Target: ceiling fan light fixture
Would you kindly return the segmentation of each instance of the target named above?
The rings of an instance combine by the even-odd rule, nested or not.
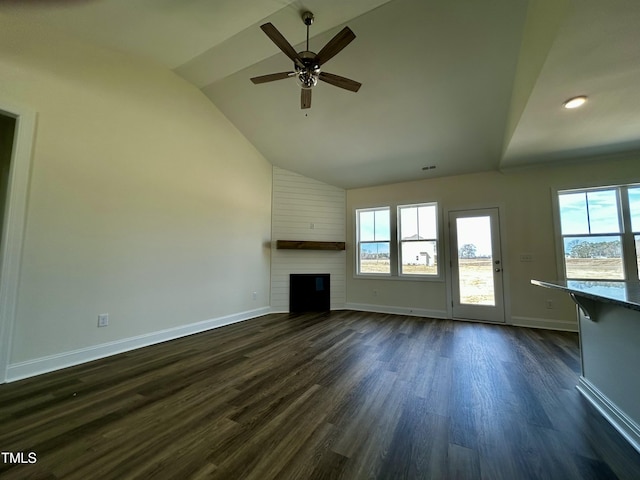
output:
[[[318,79],[318,75],[312,73],[306,72],[299,72],[296,76],[296,80],[299,86],[304,89],[310,89],[317,85]]]
[[[580,96],[573,97],[567,100],[563,103],[563,107],[566,109],[573,109],[578,108],[586,103],[587,99],[587,96],[582,95]]]
[[[294,66],[295,70],[296,80],[298,86],[304,89],[310,89],[317,85],[319,78],[320,69],[315,60],[316,54],[307,50],[307,51],[300,52],[300,57],[304,66],[304,67],[296,65]]]

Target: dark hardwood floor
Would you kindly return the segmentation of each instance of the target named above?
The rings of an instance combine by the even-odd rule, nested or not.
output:
[[[640,457],[575,389],[579,372],[577,334],[430,319],[344,311],[327,314],[275,314],[0,387],[0,451],[36,453],[37,463],[14,464],[0,463],[1,479],[56,478],[72,479],[187,478],[244,479],[561,479],[640,479]]]

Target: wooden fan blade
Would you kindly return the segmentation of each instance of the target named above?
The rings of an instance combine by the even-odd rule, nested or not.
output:
[[[274,25],[270,23],[266,23],[260,27],[264,32],[281,50],[286,55],[297,65],[304,68],[304,65],[300,56],[291,45],[277,29]]]
[[[343,49],[352,41],[357,37],[349,27],[346,27],[333,37],[320,51],[316,56],[316,60],[320,66],[332,58]]]
[[[250,80],[255,84],[259,84],[288,78],[296,74],[293,72],[280,72],[251,78]]]
[[[319,79],[325,82],[335,86],[341,88],[354,92],[358,91],[362,84],[353,80],[333,74],[322,72],[319,75]]]
[[[307,109],[311,107],[311,102],[312,90],[310,89],[301,89],[301,109]]]

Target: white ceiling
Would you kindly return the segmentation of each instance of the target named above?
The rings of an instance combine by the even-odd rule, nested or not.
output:
[[[13,15],[69,32],[85,40],[143,57],[170,68],[203,91],[272,164],[340,187],[349,188],[471,172],[516,168],[542,162],[557,162],[640,151],[640,1],[631,0],[275,0],[4,0],[0,5],[0,14]],[[346,24],[358,37],[322,69],[363,83],[357,94],[322,83],[313,89],[312,109],[300,110],[300,91],[293,78],[254,86],[248,78],[292,69],[291,61],[259,30],[262,23],[271,22],[300,52],[307,33],[299,15],[309,9],[317,17],[311,29],[310,49],[316,52]],[[562,101],[578,93],[590,96],[583,108],[571,112],[561,108]],[[421,168],[433,165],[437,168],[425,171]]]

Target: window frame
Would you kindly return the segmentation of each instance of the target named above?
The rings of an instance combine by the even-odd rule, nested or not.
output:
[[[438,202],[421,202],[423,203],[402,204],[396,206],[397,244],[397,273],[398,277],[410,279],[439,279],[441,276],[441,267],[439,251],[440,249],[440,240],[439,215]],[[418,208],[420,207],[435,207],[435,238],[430,238],[410,240],[402,240],[402,231],[401,210],[407,208]],[[436,274],[414,273],[403,273],[403,243],[413,243],[416,242],[435,242],[436,268]],[[418,216],[417,231],[419,237],[419,218]]]
[[[604,186],[598,186],[571,188],[557,188],[552,190],[553,194],[552,200],[554,213],[554,221],[556,233],[557,269],[559,277],[566,281],[590,281],[613,282],[638,281],[639,277],[638,270],[638,253],[635,247],[635,234],[631,227],[631,215],[628,189],[640,187],[640,183],[629,183]],[[559,199],[561,194],[584,193],[615,190],[618,209],[618,215],[619,233],[613,233],[563,234]],[[568,278],[565,257],[564,238],[599,237],[610,237],[619,235],[621,246],[622,268],[622,279],[601,278]]]
[[[442,217],[439,201],[424,201],[424,202],[390,203],[386,205],[366,206],[353,207],[354,228],[351,230],[355,237],[353,260],[353,277],[361,279],[379,279],[397,281],[434,282],[445,282],[444,258],[441,251],[444,239],[440,238],[443,232],[442,225]],[[438,236],[436,240],[436,250],[439,263],[437,275],[401,274],[400,255],[399,228],[398,213],[400,207],[416,206],[417,205],[436,205],[436,232]],[[390,269],[389,273],[360,273],[360,221],[359,212],[389,209],[389,225],[390,239],[389,243]]]
[[[387,278],[391,276],[393,272],[392,255],[391,249],[392,245],[391,239],[393,231],[392,228],[392,217],[391,219],[392,210],[390,206],[378,206],[380,207],[359,208],[355,209],[356,224],[356,249],[355,253],[356,263],[356,267],[355,274],[359,277],[383,277]],[[364,212],[375,212],[377,211],[388,211],[389,215],[389,239],[385,241],[379,241],[375,239],[375,222],[374,225],[374,240],[370,241],[362,241],[360,238],[361,234],[360,225],[360,214]],[[361,245],[369,243],[386,243],[389,245],[389,272],[361,272]]]

